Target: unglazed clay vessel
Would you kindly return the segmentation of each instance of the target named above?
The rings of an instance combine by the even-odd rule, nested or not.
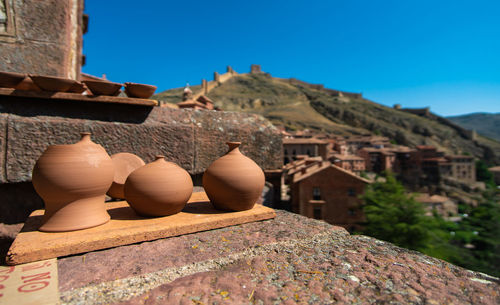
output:
[[[120,93],[120,89],[122,86],[122,84],[107,81],[101,80],[85,80],[82,82],[86,84],[86,85],[92,93],[94,95],[103,95],[114,96],[119,94]]]
[[[135,212],[140,215],[145,216],[166,216],[178,213],[182,210],[188,201],[193,191],[193,185],[192,180],[188,172],[174,163],[165,161],[164,156],[157,156],[156,160],[136,170],[129,175],[125,183],[124,190],[125,198]]]
[[[126,82],[125,85],[125,93],[126,93],[128,97],[142,98],[147,99],[151,97],[154,93],[156,91],[157,87],[152,85],[140,84],[136,83]]]
[[[240,211],[251,209],[254,205],[261,195],[265,182],[265,177],[261,168],[252,160],[241,153],[239,149],[241,142],[227,142],[229,149],[228,153],[214,162],[208,167],[203,176],[203,186],[207,195],[215,208],[223,210]]]
[[[145,165],[145,162],[139,157],[133,154],[129,153],[118,153],[111,156],[114,166],[114,175],[113,182],[110,188],[107,193],[111,197],[119,199],[125,199],[124,190],[124,185],[126,180],[131,173],[137,169]]]
[[[80,141],[74,144],[66,145],[50,145],[36,163],[32,175],[32,180],[35,190],[42,198],[45,204],[45,213],[40,231],[58,232],[78,230],[97,226],[108,222],[110,217],[105,208],[105,195],[113,180],[114,169],[112,160],[102,146],[91,141],[90,133],[83,133]]]
[[[39,88],[39,87],[35,85],[31,78],[28,76],[26,76],[15,88],[16,90],[31,91],[35,91],[39,92],[43,90]]]
[[[33,80],[34,84],[41,88],[41,89],[45,91],[56,92],[65,92],[69,90],[77,81],[70,79],[58,77],[50,76],[33,75],[29,74],[30,78]]]
[[[4,72],[0,71],[0,87],[9,88],[14,88],[25,78],[25,74],[18,73],[12,72]]]

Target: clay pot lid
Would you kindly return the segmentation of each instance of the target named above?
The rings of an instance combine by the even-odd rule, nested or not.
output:
[[[145,98],[145,99],[149,98],[153,95],[157,88],[156,86],[152,85],[143,84],[128,82],[127,82],[123,85],[125,85],[125,91],[128,97]]]
[[[29,76],[38,87],[45,91],[58,92],[65,92],[69,90],[77,81],[72,79],[50,76],[46,76],[36,75],[29,74]]]
[[[130,153],[118,153],[111,156],[115,169],[113,182],[120,184],[124,184],[128,176],[135,170],[145,165],[145,162],[139,157],[134,154]]]
[[[11,72],[6,72],[0,71],[0,87],[11,88],[15,88],[19,83],[23,81],[26,75],[21,73]]]
[[[85,83],[93,95],[103,95],[114,96],[119,94],[120,93],[120,89],[123,85],[119,83],[116,83],[104,80],[84,80],[83,83]]]

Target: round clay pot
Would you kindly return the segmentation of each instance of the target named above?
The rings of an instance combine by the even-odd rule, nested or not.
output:
[[[139,157],[133,154],[129,153],[118,153],[111,156],[114,166],[114,177],[113,182],[110,188],[107,193],[111,197],[119,199],[125,199],[124,190],[124,185],[126,180],[131,173],[137,169],[145,165],[145,162]]]
[[[94,95],[104,95],[113,96],[118,95],[122,86],[122,84],[107,81],[93,80],[85,80],[82,82],[84,82],[92,93]]]
[[[143,84],[134,83],[126,82],[125,85],[125,93],[126,93],[128,97],[142,98],[146,99],[151,97],[154,93],[157,88],[156,86]]]
[[[25,78],[25,74],[18,73],[12,72],[1,72],[0,70],[0,87],[7,88],[14,88]]]
[[[112,160],[102,146],[91,141],[90,133],[83,133],[80,141],[74,144],[66,145],[50,145],[36,163],[32,175],[32,180],[35,190],[42,198],[45,204],[45,212],[43,224],[38,230],[50,232],[58,232],[78,230],[97,226],[108,222],[110,218],[105,206],[105,195],[113,180],[114,169]]]
[[[144,216],[166,216],[178,213],[182,210],[188,201],[193,191],[193,185],[191,177],[185,170],[174,163],[165,161],[164,156],[157,156],[156,160],[136,170],[129,175],[125,183],[124,189],[125,197],[127,201],[137,214]]]
[[[229,149],[228,153],[215,161],[208,167],[203,176],[203,186],[207,195],[215,208],[223,210],[240,211],[251,209],[260,197],[265,183],[265,177],[261,168],[252,160],[241,153],[239,149],[241,142],[227,142]]]
[[[77,81],[71,79],[56,77],[48,76],[32,75],[30,74],[29,76],[38,87],[45,91],[56,92],[65,92],[69,90]]]

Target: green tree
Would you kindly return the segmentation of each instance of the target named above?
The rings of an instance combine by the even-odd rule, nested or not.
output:
[[[391,242],[399,246],[416,250],[420,250],[425,248],[430,237],[429,232],[429,225],[424,214],[424,210],[421,203],[417,202],[412,195],[408,195],[401,183],[396,180],[392,173],[387,172],[385,182],[376,182],[370,185],[362,197],[364,203],[363,208],[366,219],[366,223],[362,233],[373,237]]]
[[[482,181],[486,183],[486,184],[490,186],[495,187],[495,185],[493,175],[489,170],[487,164],[482,160],[477,160],[475,164],[476,170],[476,178],[478,181]]]

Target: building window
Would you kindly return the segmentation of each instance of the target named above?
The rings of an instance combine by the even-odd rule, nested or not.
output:
[[[320,188],[316,187],[314,187],[313,190],[313,200],[321,200],[321,193]]]
[[[307,155],[310,156],[311,156],[311,153],[309,149],[307,149]]]
[[[354,209],[349,209],[348,211],[348,215],[351,216],[355,216],[356,214],[356,210]]]
[[[319,219],[319,220],[323,219],[322,216],[322,207],[320,206],[314,206],[313,209],[313,215],[314,219]]]
[[[284,151],[285,156],[286,155],[288,155],[288,152],[286,148]]]
[[[351,196],[355,196],[356,194],[356,193],[355,189],[351,188],[349,189],[348,190],[348,195]]]

